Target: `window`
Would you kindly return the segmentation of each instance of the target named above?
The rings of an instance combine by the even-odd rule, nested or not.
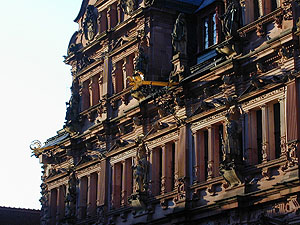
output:
[[[257,136],[256,138],[257,150],[256,155],[257,153],[257,162],[260,163],[262,162],[262,112],[261,110],[257,110],[256,113],[256,124],[257,122],[256,127],[257,127],[256,132]]]
[[[281,153],[280,138],[281,133],[280,124],[280,105],[281,104],[277,103],[273,105],[274,109],[274,129],[275,147],[275,158],[279,158]]]
[[[202,42],[200,48],[202,48],[202,50],[206,49],[213,45],[217,43],[217,28],[216,17],[216,13],[213,13],[207,16],[202,19],[202,23],[201,25],[202,29],[200,28],[202,31]]]

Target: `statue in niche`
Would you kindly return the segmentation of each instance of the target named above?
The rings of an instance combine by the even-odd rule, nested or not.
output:
[[[177,18],[174,26],[172,34],[171,33],[172,39],[172,45],[175,53],[179,53],[183,55],[186,55],[187,41],[187,34],[186,21],[185,17],[183,13],[180,13]]]
[[[140,73],[146,74],[147,70],[147,58],[144,51],[143,47],[139,47],[138,55],[134,58],[134,63],[133,61],[134,66],[134,70],[135,74],[137,72],[142,72]]]
[[[226,115],[225,128],[225,137],[223,141],[223,145],[222,149],[223,153],[223,160],[220,165],[220,173],[226,181],[230,187],[235,186],[241,184],[241,181],[239,171],[240,166],[241,168],[242,155],[241,142],[242,126],[240,121],[242,113],[242,109],[236,104],[231,107],[228,111]]]
[[[237,31],[242,25],[242,13],[240,4],[238,0],[228,0],[226,1],[227,5],[226,12],[218,18],[222,21],[222,29],[224,34],[227,39],[231,37],[237,37],[239,36],[237,32]]]
[[[97,19],[94,12],[94,7],[91,5],[90,4],[87,8],[86,18],[85,19],[83,25],[84,34],[86,39],[90,41],[92,41],[94,38],[96,34],[97,20]]]
[[[225,156],[230,156],[231,159],[240,159],[241,157],[241,145],[240,140],[242,129],[242,127],[240,121],[242,110],[239,106],[235,105],[229,109],[226,115],[225,130],[225,134],[224,149]]]
[[[137,9],[138,4],[137,0],[121,0],[121,6],[125,14],[129,14],[133,12],[133,11]]]
[[[135,164],[133,167],[133,175],[135,182],[134,191],[140,193],[142,193],[146,191],[147,189],[147,176],[148,168],[147,155],[147,151],[146,146],[143,140],[144,137],[143,136],[139,136],[136,141],[137,148],[137,152],[135,160]]]

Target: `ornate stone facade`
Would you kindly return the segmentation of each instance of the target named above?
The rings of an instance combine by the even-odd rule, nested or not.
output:
[[[216,0],[192,1],[184,0],[164,1],[148,0],[96,1],[83,1],[81,9],[75,21],[79,24],[79,29],[71,38],[65,63],[72,66],[72,77],[71,98],[67,105],[66,122],[62,130],[43,145],[35,140],[30,147],[43,165],[41,192],[42,215],[40,224],[238,224],[300,224],[299,208],[300,184],[299,180],[300,98],[299,20],[300,12],[298,1],[284,0],[242,0]]]

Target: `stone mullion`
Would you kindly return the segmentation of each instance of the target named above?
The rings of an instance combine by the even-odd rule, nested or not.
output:
[[[282,156],[286,154],[286,142],[287,144],[286,137],[286,115],[285,98],[281,98],[280,100],[279,98],[280,110],[280,138],[281,156]]]
[[[195,146],[194,148],[195,154],[194,152],[195,156],[194,171],[194,177],[195,175],[194,181],[196,182],[200,182],[200,149],[201,151],[200,145],[201,141],[200,143],[200,132],[198,131],[193,134],[194,138],[194,142]]]
[[[268,109],[267,111],[268,106],[267,105],[263,105],[262,107],[261,105],[262,115],[262,158],[263,162],[266,162],[269,158],[270,157],[269,152],[269,135],[268,118]]]
[[[56,205],[57,206],[56,211],[56,221],[59,221],[61,214],[60,215],[61,211],[60,213],[61,208],[60,201],[61,195],[60,197],[61,190],[59,186],[57,189],[56,187],[57,192]]]
[[[262,16],[264,15],[264,2],[263,1],[265,0],[258,0],[259,11],[259,15]]]
[[[175,146],[175,160],[174,158],[175,162],[174,175],[174,179],[175,185],[174,183],[174,188],[177,187],[178,175],[179,171],[178,173],[179,168],[178,165],[180,163],[178,155],[178,140],[177,140],[174,142]]]
[[[109,31],[111,28],[111,23],[112,15],[111,17],[112,10],[112,6],[109,6],[107,10],[107,15],[106,13],[107,19],[107,30]]]
[[[208,179],[212,179],[214,176],[214,146],[215,142],[214,135],[214,128],[213,126],[209,126],[208,129],[208,175]]]
[[[102,205],[101,202],[101,171],[98,171],[97,174],[97,207]]]
[[[94,80],[90,79],[88,81],[88,88],[89,96],[88,94],[89,98],[89,105],[92,106],[93,106],[93,81]]]
[[[122,80],[124,89],[125,87],[126,89],[127,78],[128,62],[129,58],[128,60],[128,57],[125,57],[123,60],[122,69],[122,73],[123,78]]]
[[[163,194],[167,192],[166,184],[167,186],[167,162],[168,158],[166,145],[162,145],[164,146],[161,146],[162,156],[162,170],[161,185],[160,190],[162,195]]]
[[[125,185],[127,180],[126,179],[126,169],[125,160],[123,160],[120,165],[122,167],[121,172],[122,170],[121,183],[122,181],[121,188],[122,186],[121,195],[121,205],[124,206],[126,205],[127,201],[127,192],[126,185]]]

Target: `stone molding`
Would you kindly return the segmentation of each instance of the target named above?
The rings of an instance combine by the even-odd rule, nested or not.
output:
[[[172,132],[170,133],[154,139],[155,140],[147,141],[146,144],[149,149],[152,149],[163,145],[169,142],[175,141],[174,142],[178,140],[179,136],[179,130],[178,130],[174,132]]]
[[[112,167],[115,163],[117,163],[127,159],[131,157],[135,157],[136,155],[136,148],[134,148],[129,150],[128,150],[110,158],[110,163]]]
[[[76,174],[78,179],[88,175],[95,172],[99,172],[100,170],[100,163],[98,163],[92,166],[88,166],[90,167],[80,170],[76,171]]]
[[[67,176],[61,179],[57,180],[56,180],[53,182],[48,183],[48,188],[49,190],[60,187],[62,185],[67,185],[68,183],[69,177]]]
[[[242,103],[242,108],[244,111],[248,111],[254,108],[259,107],[266,104],[271,101],[278,99],[286,98],[285,97],[286,88],[285,87],[281,87],[281,88],[275,90],[260,96],[249,101]]]

